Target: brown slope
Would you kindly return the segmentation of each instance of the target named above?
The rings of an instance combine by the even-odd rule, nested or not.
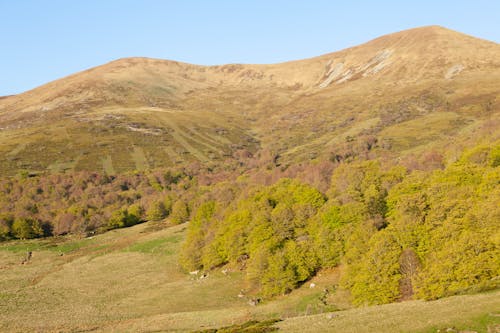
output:
[[[459,134],[461,128],[481,118],[479,110],[466,115],[461,111],[487,105],[494,113],[498,111],[500,48],[498,44],[482,40],[437,26],[402,31],[381,37],[359,46],[309,59],[269,65],[243,65],[201,66],[171,61],[143,58],[122,59],[63,78],[22,94],[0,99],[0,152],[10,157],[0,167],[11,173],[21,168],[38,170],[51,169],[104,169],[120,171],[157,166],[194,160],[217,163],[240,149],[254,151],[263,147],[301,160],[315,157],[343,145],[342,138],[367,133],[381,139],[385,136],[399,140],[397,124],[422,118],[422,123],[438,123],[437,128]],[[430,113],[447,112],[443,119],[426,119]],[[410,148],[422,142],[415,140],[402,148]],[[450,122],[463,125],[445,125],[441,122]],[[49,158],[38,158],[39,154],[48,154]],[[117,155],[116,149],[124,152]]]
[[[341,51],[309,59],[270,65],[249,65],[233,64],[218,66],[201,66],[172,61],[144,58],[125,58],[66,77],[19,95],[7,97],[0,105],[2,111],[23,109],[24,112],[47,104],[46,109],[55,108],[72,103],[86,105],[120,103],[127,104],[136,103],[141,105],[149,101],[169,104],[185,96],[189,92],[211,88],[251,88],[276,87],[309,89],[329,86],[336,83],[352,82],[356,79],[376,76],[378,80],[393,84],[397,82],[406,83],[457,75],[464,71],[499,69],[500,63],[499,44],[479,39],[437,26],[431,26],[408,30],[384,36],[364,44]],[[334,78],[329,84],[327,79],[331,73]]]

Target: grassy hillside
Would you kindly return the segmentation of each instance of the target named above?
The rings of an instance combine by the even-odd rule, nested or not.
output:
[[[284,332],[399,332],[413,332],[417,333],[432,332],[498,332],[500,328],[499,309],[500,309],[499,292],[483,294],[451,297],[437,301],[425,302],[415,301],[349,310],[327,314],[297,317],[287,319],[276,325]]]
[[[450,150],[450,142],[456,147],[498,138],[500,45],[434,26],[404,31],[382,37],[359,46],[314,58],[272,65],[248,65],[198,66],[171,61],[141,58],[121,59],[56,81],[19,95],[0,99],[0,156],[0,167],[3,175],[16,175],[21,169],[30,172],[97,171],[109,174],[197,162],[210,167],[227,167],[228,162],[238,165],[245,162],[245,158],[271,152],[277,165],[286,166],[309,161],[349,159],[358,156],[381,156],[395,160],[402,156],[422,155],[423,150]]]
[[[324,271],[312,280],[316,287],[311,289],[308,285],[286,296],[252,306],[247,303],[252,296],[244,290],[244,297],[237,297],[245,286],[240,271],[211,271],[205,280],[180,271],[177,261],[180,244],[185,236],[185,225],[165,228],[157,223],[147,223],[129,228],[116,230],[90,238],[65,237],[41,240],[7,242],[0,245],[0,297],[1,301],[0,330],[8,332],[45,331],[71,332],[76,331],[117,332],[183,332],[241,324],[251,320],[285,319],[277,324],[281,331],[384,332],[435,332],[435,329],[452,327],[487,332],[487,328],[500,325],[498,314],[500,299],[498,292],[449,298],[433,302],[412,301],[403,303],[333,312],[351,307],[343,294],[330,295],[327,307],[321,301],[325,288],[330,288],[338,279],[338,271]],[[29,249],[34,254],[27,264],[20,264]]]

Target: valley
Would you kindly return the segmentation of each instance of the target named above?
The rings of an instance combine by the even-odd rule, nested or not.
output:
[[[458,332],[500,332],[500,45],[438,26],[429,26],[392,33],[347,49],[306,59],[266,65],[234,64],[203,66],[174,61],[137,57],[120,59],[45,84],[27,92],[0,98],[0,331],[10,332]]]

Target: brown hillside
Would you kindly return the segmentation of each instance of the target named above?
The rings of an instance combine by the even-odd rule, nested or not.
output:
[[[211,164],[239,156],[239,150],[255,155],[264,148],[282,156],[283,161],[300,161],[325,158],[342,158],[367,152],[359,149],[372,139],[370,153],[403,155],[432,147],[439,149],[452,140],[461,144],[497,135],[492,124],[498,120],[500,85],[500,45],[436,26],[431,26],[399,32],[381,37],[359,46],[309,59],[269,65],[243,65],[201,66],[171,61],[143,58],[122,59],[66,77],[21,94],[0,99],[0,154],[6,157],[0,162],[1,171],[13,175],[21,169],[32,171],[103,170],[110,173],[196,161]]]

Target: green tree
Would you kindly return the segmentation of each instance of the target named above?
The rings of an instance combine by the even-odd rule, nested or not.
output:
[[[350,289],[354,304],[360,305],[365,304],[369,305],[376,304],[380,304],[392,302],[398,299],[400,295],[399,284],[401,277],[399,262],[399,258],[401,254],[401,249],[393,237],[385,231],[377,232],[371,239],[369,246],[369,251],[362,255],[359,264],[349,266],[348,277],[351,285]]]
[[[116,228],[121,228],[126,226],[127,222],[127,217],[128,215],[126,209],[121,208],[115,211],[111,216],[108,222],[108,226],[113,229]]]
[[[146,216],[148,220],[153,221],[158,221],[164,219],[167,215],[167,211],[163,202],[164,201],[157,200],[152,203],[146,213]]]
[[[199,269],[203,266],[210,268],[218,265],[224,261],[224,260],[218,252],[215,244],[208,245],[210,240],[206,238],[212,235],[210,228],[213,221],[213,216],[216,210],[216,203],[213,201],[206,201],[200,205],[194,214],[187,233],[186,240],[183,245],[180,257],[181,266],[188,271]]]
[[[201,224],[195,214],[188,228],[188,239],[183,251],[183,261],[190,263],[188,267],[209,269],[214,266],[229,263],[248,267],[247,279],[265,295],[284,294],[312,276],[318,267],[318,261],[308,234],[307,226],[310,220],[325,202],[325,197],[318,191],[312,187],[290,179],[283,179],[274,185],[266,187],[256,187],[248,196],[229,206],[221,219],[212,219]],[[198,257],[202,252],[202,258]],[[194,245],[189,245],[192,241]]]
[[[260,272],[260,277],[262,288],[262,293],[267,296],[271,296],[285,294],[289,292],[295,288],[297,283],[297,279],[294,271],[292,265],[290,265],[288,259],[284,250],[278,250],[267,259],[267,263],[264,270]]]
[[[182,200],[177,200],[172,207],[171,220],[174,224],[180,224],[188,221],[189,219],[189,209],[187,204]]]
[[[144,213],[144,210],[142,206],[138,204],[133,204],[127,208],[128,222],[129,225],[133,225],[139,223],[143,217]]]
[[[163,204],[166,212],[166,216],[168,216],[171,214],[172,210],[173,203],[173,199],[171,195],[166,195],[163,200]]]
[[[13,221],[12,227],[12,233],[16,238],[23,239],[29,239],[44,236],[44,231],[40,221],[35,219],[23,218],[18,218]]]
[[[365,206],[361,203],[352,202],[344,205],[329,205],[323,208],[316,218],[313,218],[308,228],[313,240],[315,250],[322,267],[333,267],[339,264],[341,259],[346,251],[345,246],[346,242],[356,225],[358,225],[362,222],[368,220],[368,217]]]
[[[14,220],[12,216],[8,214],[0,214],[0,241],[3,240],[10,238],[11,234],[11,230]]]

